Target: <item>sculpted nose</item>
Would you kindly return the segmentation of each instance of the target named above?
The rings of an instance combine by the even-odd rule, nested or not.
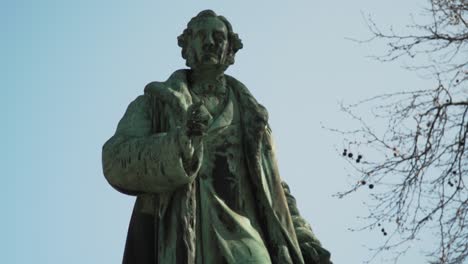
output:
[[[204,45],[209,46],[210,46],[214,45],[214,41],[213,37],[209,34],[204,38]]]

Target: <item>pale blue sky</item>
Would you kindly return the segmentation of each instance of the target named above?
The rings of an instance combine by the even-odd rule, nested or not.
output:
[[[277,144],[279,165],[283,179],[289,183],[304,217],[310,221],[317,235],[331,252],[335,263],[361,263],[369,254],[366,248],[378,245],[384,238],[379,231],[354,233],[347,230],[364,224],[355,217],[367,213],[363,204],[369,192],[364,190],[346,200],[333,199],[332,194],[345,189],[351,183],[337,149],[342,147],[340,137],[320,128],[322,124],[346,129],[352,126],[346,116],[339,112],[338,101],[351,102],[380,93],[424,87],[428,82],[405,70],[398,64],[382,64],[365,57],[382,49],[377,45],[357,45],[345,37],[366,38],[369,34],[360,12],[372,13],[379,24],[399,26],[409,21],[408,13],[417,11],[425,2],[359,0],[353,1],[142,1],[101,0],[63,1],[0,1],[0,50],[1,110],[3,125],[0,133],[5,151],[1,152],[2,173],[0,254],[4,263],[120,263],[134,198],[117,192],[109,186],[102,175],[101,162],[101,146],[112,134],[127,105],[142,92],[146,82],[165,80],[174,70],[185,67],[176,39],[191,18],[201,10],[209,8],[228,18],[244,43],[228,73],[242,81],[269,111],[271,124]],[[424,263],[417,250],[400,263]]]

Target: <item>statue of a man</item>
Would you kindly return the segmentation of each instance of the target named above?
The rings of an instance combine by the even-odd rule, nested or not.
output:
[[[235,54],[243,44],[226,19],[210,10],[204,10],[192,19],[178,41],[189,69],[175,71],[166,82],[152,82],[145,87],[144,93],[132,102],[118,125],[116,133],[103,146],[103,168],[105,177],[112,186],[123,193],[137,196],[128,232],[123,263],[136,264],[156,263],[169,264],[273,263],[277,264],[330,263],[330,253],[323,248],[312,232],[310,226],[300,215],[287,185],[281,181],[276,162],[271,132],[267,122],[268,117],[266,109],[258,103],[243,84],[223,72],[233,63]]]

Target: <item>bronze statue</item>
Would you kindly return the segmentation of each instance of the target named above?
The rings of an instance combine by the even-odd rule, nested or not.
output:
[[[182,48],[182,55],[189,69],[175,71],[166,82],[151,82],[145,88],[144,93],[132,102],[118,125],[116,133],[103,146],[103,168],[106,179],[117,190],[137,197],[128,232],[123,263],[140,264],[153,263],[172,264],[272,263],[276,264],[299,263],[330,264],[330,253],[323,248],[313,233],[309,225],[300,215],[287,185],[281,181],[275,158],[274,147],[266,109],[256,101],[244,85],[224,72],[234,61],[235,54],[243,44],[226,19],[207,9],[190,20],[182,35],[178,36],[178,43]]]

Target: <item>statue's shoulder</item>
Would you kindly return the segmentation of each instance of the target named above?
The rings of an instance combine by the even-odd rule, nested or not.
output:
[[[242,91],[246,91],[246,92],[250,93],[248,89],[243,83],[232,76],[226,74],[225,77],[228,84],[228,85],[236,90]]]
[[[163,82],[159,82],[155,81],[150,83],[145,87],[144,92],[144,96],[148,97],[153,102],[158,102],[163,104],[170,105],[175,107],[184,109],[191,104],[191,96],[189,90],[188,91],[187,74],[188,70],[178,70],[173,73],[167,80]]]
[[[246,85],[245,85],[240,81],[233,77],[229,75],[225,75],[226,80],[228,85],[239,95],[237,96],[250,98],[253,100],[257,103],[258,103]]]
[[[165,84],[165,82],[153,81],[152,81],[145,86],[144,90],[144,94],[149,96],[153,96],[158,95],[158,94],[163,92],[164,89],[167,89],[167,87]]]
[[[187,85],[187,70],[183,69],[182,70],[178,70],[173,73],[167,80],[162,82],[156,81],[151,82],[146,85],[144,91],[145,95],[161,97],[168,93],[182,92],[186,89]]]
[[[258,102],[249,90],[244,84],[233,77],[228,75],[225,75],[227,83],[232,89],[236,95],[245,113],[251,113],[253,122],[257,124],[265,124],[263,125],[259,125],[264,127],[268,122],[268,112],[266,108]]]

